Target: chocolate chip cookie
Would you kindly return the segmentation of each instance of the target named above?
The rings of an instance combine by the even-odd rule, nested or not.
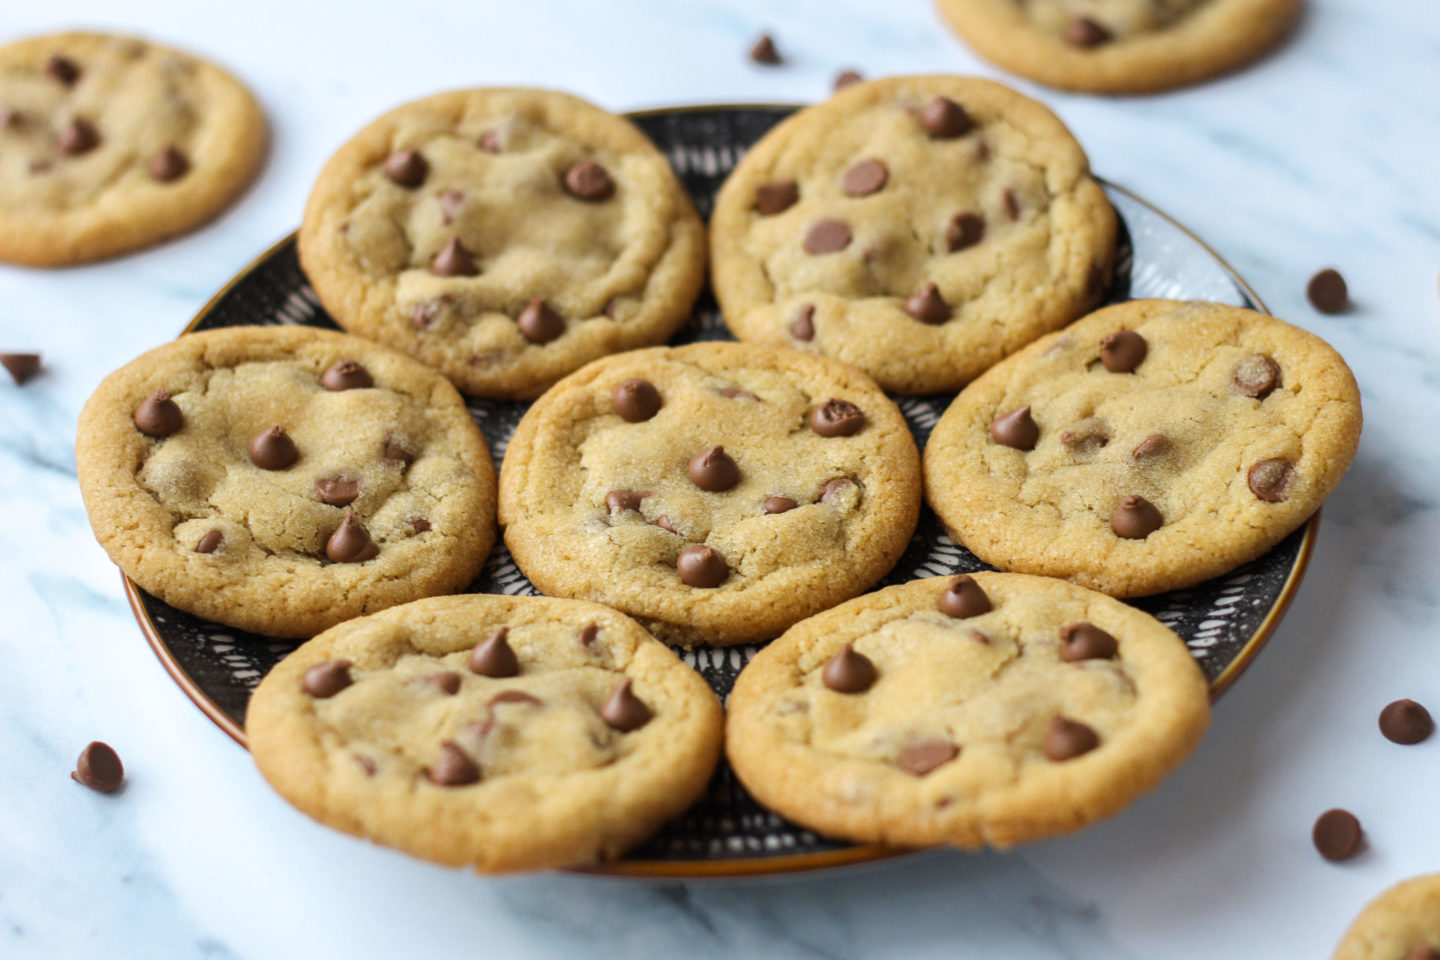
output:
[[[255,176],[265,151],[268,125],[250,92],[220,67],[184,53],[134,38],[86,33],[69,33],[26,40],[0,47],[0,260],[35,266],[60,266],[90,261],[145,247],[198,226],[227,206]]]
[[[711,223],[713,285],[729,328],[743,341],[796,347],[857,365],[889,391],[905,393],[952,391],[1034,338],[1071,321],[1096,304],[1110,282],[1117,220],[1078,143],[1049,109],[1003,86],[979,79],[931,76],[891,78],[851,85],[823,104],[803,110],[773,129],[739,163],[719,193]]]
[[[249,702],[246,727],[256,764],[271,785],[300,810],[327,825],[435,862],[491,873],[593,864],[615,858],[687,807],[703,790],[718,758],[722,729],[721,705],[705,681],[631,619],[596,603],[544,598],[468,595],[422,600],[339,625],[300,647],[265,678]]]
[[[532,398],[564,375],[603,355],[665,341],[685,319],[702,283],[705,268],[704,227],[666,160],[634,125],[574,97],[540,90],[482,89],[445,93],[401,106],[367,126],[331,158],[315,184],[298,238],[301,261],[325,307],[344,328],[402,350],[439,369],[466,393],[485,397]]]
[[[862,596],[796,625],[755,657],[740,674],[728,702],[726,751],[736,774],[757,799],[781,815],[834,837],[904,846],[939,844],[1003,847],[1071,831],[1116,814],[1189,755],[1208,722],[1208,694],[1203,675],[1180,639],[1153,617],[1110,598],[1063,581],[1015,574],[979,573],[914,581]]]
[[[341,621],[413,599],[460,590],[476,576],[494,541],[495,475],[484,439],[453,387],[436,372],[401,354],[355,337],[302,327],[237,327],[188,335],[143,355],[106,378],[81,411],[76,449],[80,484],[95,535],[115,563],[142,588],[178,608],[221,623],[273,636],[308,637]]]
[[[1146,93],[1192,84],[1251,62],[1280,41],[1301,11],[1301,0],[936,0],[940,12],[977,53],[1004,68],[1044,84],[1071,90],[1105,93]]]
[[[1353,923],[1337,947],[1333,960],[1440,960],[1440,874],[1430,874],[1410,879],[1391,887],[1369,904]]]
[[[917,523],[920,491],[917,450],[901,413],[868,378],[852,367],[798,352],[743,344],[711,342],[631,352],[595,362],[560,383],[530,408],[509,444],[501,472],[500,515],[507,544],[518,566],[543,593],[602,601],[636,618],[667,642],[728,644],[768,639],[805,617],[854,595],[876,582],[897,561]]]
[[[938,422],[924,452],[927,499],[958,542],[1000,569],[1062,577],[1115,596],[1139,596],[1196,584],[1260,556],[1303,523],[1337,485],[1356,452],[1362,421],[1359,391],[1345,361],[1322,339],[1280,320],[1236,307],[1210,303],[1143,300],[1111,306],[1037,342],[988,371],[961,394]]]

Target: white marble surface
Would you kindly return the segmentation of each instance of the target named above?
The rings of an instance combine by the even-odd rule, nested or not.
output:
[[[97,266],[52,273],[0,267],[0,349],[40,348],[49,369],[23,390],[0,383],[0,609],[0,957],[237,958],[444,956],[1114,958],[1323,957],[1364,901],[1398,878],[1440,868],[1440,740],[1404,749],[1380,738],[1375,717],[1388,700],[1409,695],[1440,711],[1440,636],[1436,635],[1440,386],[1440,186],[1440,6],[1433,0],[1315,0],[1293,41],[1254,69],[1196,89],[1144,99],[1089,99],[1018,84],[1053,106],[1085,143],[1097,171],[1165,207],[1226,256],[1279,314],[1326,337],[1351,361],[1363,389],[1368,420],[1358,460],[1329,506],[1309,576],[1271,645],[1219,707],[1206,741],[1179,773],[1120,817],[1076,836],[1003,855],[933,854],[862,872],[747,884],[641,884],[554,874],[493,881],[431,867],[316,827],[268,792],[241,750],[210,724],[165,676],[130,618],[116,572],[91,537],[74,480],[73,425],[84,399],[106,372],[173,335],[237,268],[296,224],[313,175],[336,144],[383,107],[444,87],[512,82],[570,88],[614,109],[713,101],[809,101],[824,95],[836,70],[853,65],[869,75],[930,70],[998,75],[947,34],[925,0],[609,0],[192,3],[158,0],[13,3],[0,5],[0,40],[74,24],[129,29],[189,47],[227,63],[259,93],[275,126],[271,159],[259,183],[219,222],[168,247]],[[1342,866],[1321,861],[1308,842],[1313,817],[1332,805],[1351,808],[1367,827],[1369,852]],[[75,754],[93,737],[116,745],[130,772],[123,794],[99,797],[67,779]],[[1305,278],[1327,263],[1345,272],[1358,306],[1342,317],[1320,317],[1302,299]],[[773,30],[791,63],[772,71],[748,64],[741,54],[761,28]]]

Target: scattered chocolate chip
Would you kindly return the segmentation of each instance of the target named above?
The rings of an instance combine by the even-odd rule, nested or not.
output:
[[[248,446],[249,457],[256,466],[266,470],[283,470],[293,465],[299,458],[299,451],[291,437],[283,426],[275,425],[264,430],[253,437]]]
[[[148,163],[148,170],[152,178],[157,181],[167,183],[180,179],[190,170],[190,163],[186,154],[173,144],[168,144],[153,155]]]
[[[1074,662],[1093,659],[1113,659],[1118,653],[1118,643],[1112,635],[1088,622],[1079,622],[1063,626],[1060,632],[1061,645],[1060,650],[1061,659],[1067,662]]]
[[[834,78],[833,85],[833,90],[838,91],[847,87],[864,81],[862,75],[858,72],[852,69],[848,69],[841,72]]]
[[[194,552],[204,554],[213,553],[222,546],[224,539],[223,533],[219,530],[213,529],[204,534],[198,541]]]
[[[81,74],[81,69],[75,61],[61,54],[54,54],[47,59],[44,70],[47,75],[66,86],[72,86],[77,82]]]
[[[580,162],[569,168],[564,176],[564,187],[569,194],[577,199],[588,202],[601,202],[610,198],[615,192],[615,184],[608,171],[599,163],[591,159]]]
[[[421,533],[430,531],[433,527],[426,518],[419,516],[408,517],[408,522],[415,533]]]
[[[761,398],[756,394],[750,391],[734,386],[727,386],[719,389],[718,393],[722,396],[728,399],[742,398],[761,402]]]
[[[1057,714],[1052,719],[1044,741],[1044,753],[1049,760],[1056,762],[1066,761],[1080,756],[1093,750],[1101,744],[1098,734],[1090,727]]]
[[[353,511],[347,511],[341,523],[327,540],[325,551],[327,558],[336,563],[358,563],[367,561],[377,556],[380,550],[358,519]]]
[[[1255,354],[1242,359],[1237,366],[1233,379],[1234,384],[1241,393],[1254,398],[1262,400],[1278,386],[1280,381],[1280,370],[1273,360],[1262,355]]]
[[[600,629],[599,625],[595,623],[590,623],[581,628],[577,635],[577,639],[582,646],[588,647],[595,641],[598,636]]]
[[[542,705],[542,701],[537,697],[520,690],[503,690],[492,697],[488,704],[493,707],[500,704],[511,703],[538,706]]]
[[[377,771],[377,766],[375,762],[371,757],[361,754],[353,754],[354,758],[367,777],[374,777]]]
[[[302,679],[303,689],[313,697],[323,699],[332,697],[352,684],[353,680],[350,673],[352,661],[345,659],[337,659],[315,665],[306,670]]]
[[[432,274],[439,276],[475,276],[480,272],[477,264],[471,253],[466,249],[457,236],[452,236],[443,248],[431,261],[430,268]]]
[[[793,180],[765,183],[756,188],[755,201],[756,208],[761,215],[768,216],[780,213],[794,205],[799,199],[798,184]]]
[[[37,375],[41,368],[41,356],[36,353],[0,353],[0,363],[9,374],[16,385],[22,385]]]
[[[342,507],[348,505],[358,498],[360,491],[360,484],[358,480],[340,476],[316,478],[315,485],[317,492],[322,502],[333,506]]]
[[[1155,506],[1143,497],[1135,495],[1129,495],[1124,497],[1112,513],[1111,522],[1113,532],[1119,537],[1126,539],[1144,539],[1163,525],[1163,517]]]
[[[630,732],[646,725],[652,717],[652,711],[632,692],[632,681],[627,677],[604,703],[599,712],[602,719],[611,727],[623,733]]]
[[[654,385],[644,379],[630,379],[617,384],[612,390],[612,404],[616,413],[627,422],[634,423],[649,421],[662,407],[662,397]]]
[[[851,402],[837,398],[831,398],[813,409],[807,421],[812,431],[823,437],[848,437],[857,433],[866,425],[866,417],[863,411]]]
[[[833,219],[823,219],[812,224],[807,231],[803,242],[804,250],[813,255],[829,254],[843,250],[851,243],[852,237],[851,229],[844,221]]]
[[[533,297],[525,309],[521,312],[516,321],[518,329],[525,338],[533,343],[542,344],[550,342],[560,337],[566,330],[565,320],[549,306],[545,299],[540,297]]]
[[[644,497],[649,494],[628,490],[614,490],[607,493],[605,500],[609,513],[613,515],[629,511],[639,511]]]
[[[779,514],[795,509],[798,505],[796,501],[790,498],[781,496],[772,496],[767,498],[763,501],[762,508],[767,515]]]
[[[415,304],[412,308],[410,315],[410,323],[416,330],[425,331],[433,329],[437,323],[442,309],[442,302],[438,300],[431,300]]]
[[[427,772],[429,780],[439,786],[460,786],[476,783],[482,778],[479,766],[454,742],[447,740],[442,743],[437,759]]]
[[[415,454],[402,445],[389,440],[384,447],[383,459],[400,463],[407,466],[415,461]]]
[[[364,367],[354,360],[342,359],[332,364],[321,376],[320,383],[327,391],[340,391],[359,388],[368,388],[374,385],[373,378]]]
[[[797,310],[789,326],[790,333],[795,339],[808,342],[812,340],[815,334],[814,319],[815,308],[813,304],[803,304]]]
[[[1066,28],[1066,38],[1069,43],[1075,46],[1087,49],[1101,45],[1113,39],[1113,34],[1102,25],[1087,17],[1076,17],[1069,22]]]
[[[1263,501],[1275,503],[1282,502],[1287,499],[1295,477],[1294,467],[1286,459],[1272,458],[1257,462],[1248,470],[1247,481],[1249,488],[1256,497]]]
[[[1333,268],[1325,268],[1315,274],[1308,282],[1306,292],[1308,300],[1315,309],[1326,314],[1335,314],[1343,312],[1349,305],[1347,284],[1341,274]]]
[[[1100,343],[1100,360],[1106,370],[1113,373],[1126,373],[1134,371],[1144,360],[1148,352],[1148,345],[1142,336],[1133,330],[1123,330],[1105,336]]]
[[[923,109],[920,122],[931,138],[938,139],[947,139],[962,136],[971,130],[975,124],[963,108],[952,100],[942,96],[937,96]]]
[[[938,738],[932,738],[912,743],[903,748],[897,760],[897,765],[903,770],[916,776],[924,776],[941,766],[954,760],[960,752],[956,745],[946,740]]]
[[[1077,456],[1091,456],[1109,444],[1109,422],[1104,417],[1086,417],[1078,422],[1070,429],[1063,430],[1060,435],[1060,442]]]
[[[945,241],[948,252],[957,252],[978,244],[984,236],[985,224],[983,216],[970,212],[960,212],[952,218],[945,231]]]
[[[463,203],[465,195],[459,191],[448,188],[440,193],[438,199],[441,212],[441,219],[443,224],[448,225],[452,223],[456,214]]]
[[[1003,193],[1002,198],[1003,203],[1007,216],[1013,221],[1018,220],[1021,212],[1021,208],[1019,198],[1013,188],[1006,188]]]
[[[132,416],[137,429],[148,436],[159,438],[167,437],[180,430],[183,425],[183,415],[178,405],[166,390],[158,390],[139,405]]]
[[[1141,460],[1161,455],[1170,450],[1173,442],[1166,436],[1162,434],[1151,434],[1142,440],[1134,449],[1131,454],[1131,460]]]
[[[654,520],[655,525],[673,534],[680,535],[681,533],[674,521],[669,516],[661,515]]]
[[[407,148],[391,153],[384,162],[384,173],[393,183],[406,188],[415,188],[424,183],[429,170],[429,165],[425,158],[416,150]]]
[[[821,486],[818,497],[819,502],[828,503],[838,495],[840,491],[855,483],[849,477],[837,477],[826,480]]]
[[[690,479],[701,489],[712,492],[723,492],[731,489],[740,482],[740,470],[734,459],[724,452],[723,447],[717,445],[710,447],[694,456],[688,464],[687,472]]]
[[[993,609],[991,602],[979,584],[968,574],[961,574],[952,578],[946,588],[939,597],[938,604],[940,611],[953,618],[964,619],[981,615]]]
[[[452,671],[444,671],[427,676],[424,681],[433,686],[445,695],[455,695],[459,691],[462,680],[460,673]]]
[[[1424,741],[1432,734],[1434,727],[1433,719],[1427,709],[1422,705],[1410,699],[1401,699],[1388,704],[1382,711],[1379,718],[1380,730],[1387,739],[1397,744],[1411,745]]]
[[[123,765],[114,749],[103,742],[95,741],[87,745],[77,759],[75,770],[71,774],[71,779],[97,792],[110,793],[117,789],[124,780],[124,772]]]
[[[952,315],[952,310],[940,295],[935,283],[926,283],[920,290],[905,301],[904,311],[914,319],[930,325],[944,324]]]
[[[707,588],[718,587],[729,576],[729,569],[723,557],[711,547],[700,545],[690,545],[681,550],[676,561],[677,572],[682,582],[692,587]]]
[[[98,146],[100,140],[99,135],[94,126],[82,118],[75,118],[57,134],[57,147],[62,153],[73,156],[83,154]]]
[[[866,159],[849,168],[845,173],[842,180],[842,190],[847,196],[854,197],[866,196],[882,190],[888,181],[888,169],[883,162],[873,159]]]
[[[841,649],[827,660],[822,671],[822,681],[826,687],[836,692],[848,694],[860,693],[872,686],[877,677],[876,668],[870,659],[854,650],[852,643],[846,642]]]
[[[1357,818],[1349,812],[1338,808],[1324,812],[1315,822],[1312,832],[1312,840],[1319,853],[1328,860],[1341,861],[1351,858],[1360,851],[1364,833]]]
[[[469,667],[474,673],[493,678],[503,678],[516,676],[519,672],[518,658],[507,641],[508,628],[503,626],[498,628],[472,649],[469,659]]]
[[[772,37],[766,33],[757,38],[751,47],[748,54],[750,60],[758,64],[773,66],[781,64],[783,61]]]
[[[1039,429],[1031,414],[1031,407],[1027,405],[1012,412],[998,416],[991,424],[990,431],[993,439],[998,443],[1022,451],[1032,451],[1038,441]]]

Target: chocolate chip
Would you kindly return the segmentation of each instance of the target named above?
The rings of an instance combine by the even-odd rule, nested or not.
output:
[[[348,505],[358,498],[360,491],[360,482],[356,480],[340,476],[316,478],[315,484],[317,492],[322,502],[333,506],[342,507]]]
[[[960,212],[952,218],[945,231],[945,244],[948,252],[957,252],[978,244],[984,236],[985,222],[982,216],[971,212]]]
[[[1440,960],[1440,948],[1431,945],[1423,942],[1416,942],[1401,960]]]
[[[687,472],[690,479],[701,489],[712,492],[722,492],[732,489],[740,481],[740,471],[734,459],[724,452],[723,447],[715,445],[697,454],[689,462]]]
[[[1092,456],[1109,443],[1109,421],[1102,417],[1087,417],[1078,422],[1070,429],[1063,430],[1060,435],[1060,442],[1077,456]]]
[[[942,96],[937,96],[923,109],[920,122],[931,138],[938,139],[947,139],[962,136],[973,128],[974,123],[964,109],[952,100]]]
[[[533,343],[542,344],[550,342],[560,337],[566,330],[565,320],[547,304],[544,298],[534,296],[516,320],[518,329],[525,338]]]
[[[1161,455],[1170,450],[1173,442],[1166,436],[1158,433],[1149,435],[1136,446],[1131,454],[1131,460],[1140,460]]]
[[[1237,366],[1233,378],[1236,388],[1245,395],[1262,400],[1280,384],[1280,370],[1273,360],[1265,356],[1256,354],[1242,359]]]
[[[654,385],[644,379],[630,379],[617,384],[612,391],[612,405],[616,413],[627,422],[634,423],[649,421],[662,407],[662,397]]]
[[[968,574],[961,574],[952,578],[938,599],[938,608],[949,617],[963,619],[981,615],[993,609],[991,602],[979,584]]]
[[[492,697],[488,704],[493,707],[500,704],[511,703],[526,705],[541,706],[543,702],[537,697],[520,690],[503,690]]]
[[[732,386],[727,386],[722,388],[718,391],[720,395],[728,399],[735,399],[740,398],[759,402],[763,402],[761,397],[753,392]]]
[[[100,139],[98,133],[92,124],[81,118],[75,118],[57,134],[57,147],[63,153],[73,156],[83,154],[98,146]]]
[[[98,792],[109,793],[119,788],[124,778],[124,770],[118,754],[109,745],[96,740],[87,745],[77,759],[75,770],[71,774],[72,780]]]
[[[133,415],[133,420],[137,428],[147,436],[161,438],[169,436],[180,430],[184,421],[183,415],[178,405],[166,390],[158,390],[139,405]]]
[[[10,375],[16,385],[22,385],[37,375],[41,368],[41,356],[36,353],[0,353],[0,363]]]
[[[384,162],[384,174],[394,183],[406,188],[415,188],[424,183],[429,170],[429,165],[425,158],[416,150],[407,148],[391,153]]]
[[[377,766],[374,760],[370,757],[360,754],[353,754],[354,758],[367,777],[374,777],[377,771]]]
[[[1100,343],[1100,361],[1107,371],[1114,373],[1128,373],[1136,369],[1145,358],[1148,352],[1148,345],[1142,336],[1133,330],[1123,330],[1105,336]]]
[[[306,670],[302,679],[303,689],[314,698],[325,699],[332,697],[352,684],[353,680],[350,673],[352,661],[345,659],[337,659],[315,665]]]
[[[441,212],[441,219],[443,224],[448,225],[452,223],[456,214],[463,203],[465,195],[459,191],[451,189],[446,189],[439,194],[438,201]]]
[[[844,221],[833,219],[825,219],[813,223],[808,229],[803,242],[804,250],[813,255],[818,255],[837,252],[843,250],[851,243],[852,237],[851,229]]]
[[[1259,499],[1267,502],[1278,503],[1287,499],[1295,477],[1294,467],[1286,459],[1272,458],[1257,462],[1248,470],[1247,481],[1250,490]]]
[[[1308,300],[1315,309],[1326,314],[1335,314],[1343,312],[1348,306],[1348,288],[1343,276],[1334,268],[1325,268],[1315,274],[1308,282],[1306,292]]]
[[[459,786],[473,784],[481,779],[480,767],[453,741],[447,740],[442,743],[439,754],[435,762],[427,771],[428,780],[440,786]]]
[[[299,450],[282,425],[275,425],[264,430],[253,437],[248,446],[249,457],[256,466],[266,470],[283,470],[293,465],[299,458]]]
[[[445,695],[453,695],[457,694],[461,686],[462,679],[459,673],[452,671],[444,671],[427,676],[424,681],[433,686]]]
[[[1119,537],[1126,539],[1144,539],[1163,525],[1163,517],[1153,504],[1141,496],[1130,495],[1124,497],[1112,513],[1111,522],[1113,532]]]
[[[408,517],[408,522],[415,533],[420,533],[427,532],[432,529],[432,526],[426,518],[419,516]]]
[[[1380,730],[1387,739],[1397,744],[1411,745],[1424,741],[1432,734],[1434,727],[1433,719],[1427,709],[1422,705],[1410,699],[1401,699],[1388,704],[1382,711],[1379,718]]]
[[[822,484],[818,497],[819,502],[828,503],[837,496],[839,492],[854,483],[849,477],[837,477],[829,479]]]
[[[469,667],[474,673],[493,678],[503,678],[516,676],[519,672],[518,658],[507,642],[508,628],[502,626],[493,631],[486,639],[476,644],[469,657]]]
[[[920,290],[905,301],[904,311],[914,319],[930,325],[944,324],[951,316],[952,310],[940,295],[935,283],[926,283]]]
[[[660,515],[654,520],[655,525],[673,534],[680,535],[681,533],[677,526],[671,518],[665,515]]]
[[[480,148],[486,152],[496,154],[504,152],[504,141],[499,130],[491,130],[482,135],[479,141]]]
[[[1068,42],[1075,46],[1088,49],[1101,45],[1113,39],[1113,34],[1102,25],[1087,17],[1076,17],[1067,24],[1065,36]]]
[[[990,430],[993,439],[998,443],[1022,451],[1029,451],[1034,449],[1039,437],[1039,428],[1031,415],[1031,407],[1027,405],[1009,413],[998,416],[992,422]]]
[[[798,505],[796,501],[790,498],[781,496],[770,496],[763,501],[762,508],[767,515],[772,515],[787,512],[796,508]]]
[[[353,511],[347,511],[341,523],[328,539],[325,548],[326,557],[336,563],[358,563],[367,561],[377,556],[380,550],[358,519]]]
[[[574,165],[567,170],[564,177],[564,187],[569,194],[577,199],[588,202],[601,202],[610,198],[615,190],[614,182],[606,169],[592,158]]]
[[[750,60],[758,64],[773,66],[781,64],[783,61],[772,37],[768,33],[757,38],[751,47],[748,54]]]
[[[1364,834],[1357,818],[1348,811],[1336,808],[1325,812],[1316,820],[1312,832],[1312,840],[1319,853],[1329,861],[1343,861],[1356,855],[1360,850]]]
[[[1002,198],[1003,203],[1007,216],[1013,221],[1018,220],[1021,212],[1021,208],[1019,198],[1013,188],[1006,188],[1003,193]]]
[[[842,180],[842,190],[847,196],[854,197],[866,196],[882,190],[888,181],[888,169],[883,162],[873,159],[866,159],[849,168],[845,173]]]
[[[827,660],[822,671],[822,681],[826,687],[836,692],[848,694],[860,693],[868,689],[876,680],[877,672],[872,661],[862,654],[855,651],[852,644],[847,641],[841,649]]]
[[[848,437],[857,433],[866,425],[866,416],[854,403],[838,398],[830,398],[812,410],[807,421],[812,431],[823,437]]]
[[[711,547],[700,545],[690,545],[681,550],[676,561],[677,572],[682,582],[692,587],[705,588],[717,587],[726,580],[729,574],[729,569],[723,557]]]
[[[1092,659],[1113,659],[1118,653],[1118,643],[1112,635],[1088,622],[1079,622],[1063,626],[1060,632],[1061,647],[1060,651],[1061,659],[1067,662],[1074,662]]]
[[[321,376],[320,383],[327,391],[340,391],[359,388],[368,388],[374,385],[373,378],[364,367],[354,360],[342,359],[332,364]]]
[[[148,170],[152,178],[157,181],[167,183],[180,179],[190,170],[190,163],[186,154],[173,144],[168,144],[151,157],[148,163]]]
[[[12,107],[0,106],[0,130],[21,126],[24,121],[24,115],[18,110]]]
[[[400,463],[407,466],[415,461],[415,454],[402,445],[389,440],[385,446],[383,453],[383,459]]]
[[[431,300],[415,304],[412,308],[410,315],[410,323],[415,330],[428,331],[435,328],[442,310],[442,300]]]
[[[797,310],[789,326],[790,333],[795,339],[807,342],[813,340],[815,329],[813,320],[815,309],[814,304],[803,304]]]
[[[924,776],[941,766],[954,760],[960,752],[956,745],[946,740],[938,738],[932,738],[912,743],[903,748],[897,760],[897,765],[903,770],[916,776]]]
[[[458,276],[475,276],[480,272],[477,263],[471,253],[466,249],[457,236],[452,236],[443,248],[431,261],[430,268],[432,274],[445,277]]]
[[[47,59],[44,70],[47,75],[66,86],[71,86],[75,84],[81,75],[81,69],[75,61],[61,54],[54,54]]]
[[[219,530],[213,529],[204,534],[199,540],[195,548],[195,553],[207,554],[212,553],[221,547],[224,541],[223,533]]]
[[[834,78],[833,85],[833,90],[838,91],[854,84],[863,82],[863,78],[861,74],[854,70],[848,69],[841,72]]]
[[[590,623],[581,628],[577,635],[577,639],[581,645],[588,648],[595,641],[598,636],[600,629],[599,625],[595,623]]]
[[[765,183],[756,188],[755,201],[756,208],[761,215],[768,216],[780,213],[794,205],[799,199],[798,184],[793,180]]]
[[[627,677],[615,690],[599,710],[600,717],[611,727],[623,733],[630,732],[646,725],[652,717],[652,711],[632,692],[632,681]]]
[[[629,511],[639,511],[644,497],[648,494],[630,490],[614,490],[607,493],[605,500],[609,513],[613,515]]]
[[[1080,756],[1093,750],[1100,745],[1100,739],[1097,733],[1090,727],[1057,714],[1052,719],[1044,741],[1044,753],[1049,760],[1056,762],[1066,761]]]

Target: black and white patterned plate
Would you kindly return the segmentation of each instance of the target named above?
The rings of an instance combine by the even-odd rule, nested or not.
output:
[[[879,847],[860,847],[819,836],[784,820],[755,803],[723,762],[698,804],[606,872],[671,877],[732,876],[804,870],[874,859],[896,853]],[[1136,601],[1183,637],[1218,695],[1249,662],[1277,623],[1304,572],[1319,515],[1265,556],[1221,578],[1190,588]],[[268,670],[297,645],[247,633],[184,614],[125,581],[138,620],[165,667],[205,713],[242,744],[244,713],[251,692]],[[1141,297],[1211,300],[1263,310],[1263,305],[1242,279],[1192,234],[1123,188],[1105,186],[1122,222],[1116,279],[1108,296],[1111,302]],[[704,217],[708,216],[716,190],[747,147],[795,108],[734,106],[653,110],[632,117],[670,159]],[[264,254],[206,306],[187,331],[256,324],[299,324],[335,329],[300,269],[293,234]],[[935,515],[925,507],[912,542],[881,586],[984,567],[970,552],[950,541]],[[724,697],[756,647],[676,651]],[[474,400],[468,406],[490,442],[497,467],[527,403]],[[472,593],[537,594],[500,542],[471,589]],[[673,343],[730,338],[708,290]],[[899,403],[921,448],[952,395],[900,398]]]

